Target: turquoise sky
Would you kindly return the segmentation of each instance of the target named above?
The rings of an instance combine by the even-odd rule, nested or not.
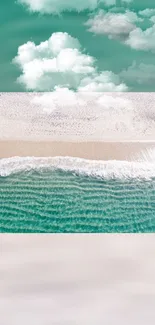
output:
[[[20,67],[12,63],[13,58],[17,55],[18,47],[23,44],[29,41],[33,41],[36,45],[50,37],[52,33],[59,32],[66,32],[73,37],[78,39],[84,52],[95,58],[95,64],[99,72],[108,70],[120,76],[121,82],[124,82],[129,87],[129,91],[155,91],[155,51],[151,50],[136,50],[128,46],[116,39],[109,39],[107,35],[103,34],[97,34],[89,32],[85,22],[88,21],[90,13],[88,10],[78,13],[74,11],[70,12],[66,11],[60,15],[44,14],[37,12],[30,12],[26,7],[16,3],[14,0],[1,0],[0,7],[0,40],[1,44],[0,57],[0,71],[1,77],[0,88],[0,92],[26,91],[26,87],[16,82],[17,78],[21,75]],[[126,8],[136,13],[147,8],[155,8],[155,4],[154,0],[133,0]],[[152,26],[148,17],[141,24],[142,31]],[[132,66],[132,73],[126,76],[123,72],[129,69]],[[155,44],[155,34],[151,36]],[[118,10],[118,12],[125,12],[123,8]],[[94,14],[98,11],[97,7]],[[106,11],[112,10],[107,8]]]

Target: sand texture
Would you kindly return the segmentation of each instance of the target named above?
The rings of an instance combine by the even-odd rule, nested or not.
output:
[[[139,159],[142,155],[142,157],[148,154],[147,153],[155,148],[155,143],[147,142],[133,142],[129,143],[121,142],[59,142],[49,141],[44,142],[22,141],[0,141],[0,158],[6,158],[16,156],[31,156],[42,157],[65,156],[78,157],[87,159],[102,160],[126,160],[130,161]]]
[[[56,98],[54,102],[50,97],[50,93],[0,93],[0,140],[7,140],[56,141],[112,141],[151,141],[155,140],[155,93],[84,93],[72,103],[69,99]]]

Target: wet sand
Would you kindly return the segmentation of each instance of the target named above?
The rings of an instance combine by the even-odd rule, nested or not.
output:
[[[87,159],[100,160],[129,160],[127,161],[135,160],[140,157],[143,152],[147,152],[151,149],[155,149],[155,142],[71,142],[45,141],[41,142],[29,141],[0,141],[0,158],[6,158],[15,156],[19,156],[23,157],[28,156],[42,157],[65,156],[78,157]]]

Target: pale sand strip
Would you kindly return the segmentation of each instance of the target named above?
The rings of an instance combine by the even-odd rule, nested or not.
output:
[[[150,149],[155,149],[155,142],[58,142],[54,141],[44,142],[22,141],[0,141],[0,158],[6,158],[16,156],[22,156],[20,157],[29,156],[44,157],[61,156],[65,156],[78,157],[87,159],[102,160],[133,160],[140,156],[142,152],[144,152]]]
[[[62,105],[62,99],[56,96],[54,102],[48,99],[45,103],[41,98],[47,99],[47,93],[31,93],[0,93],[0,140],[5,141],[15,140],[16,141],[64,141],[68,142],[97,141],[113,142],[130,141],[155,141],[155,93],[108,93],[98,92],[82,93],[75,102],[82,104],[75,105],[71,105],[69,97],[65,105]],[[54,106],[58,107],[53,111]],[[37,105],[34,99],[37,99]]]
[[[155,260],[154,256],[155,238],[155,234],[124,234],[101,234],[75,234],[71,235],[47,234],[1,234],[0,292],[0,311],[1,325],[44,325],[93,325],[99,325],[103,324],[112,325],[155,325]]]

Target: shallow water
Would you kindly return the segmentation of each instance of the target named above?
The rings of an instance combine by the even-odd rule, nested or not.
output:
[[[3,232],[155,232],[155,179],[150,180],[126,179],[106,179],[77,174],[75,172],[65,171],[58,169],[46,169],[44,170],[35,170],[23,171],[0,178],[0,231]]]

